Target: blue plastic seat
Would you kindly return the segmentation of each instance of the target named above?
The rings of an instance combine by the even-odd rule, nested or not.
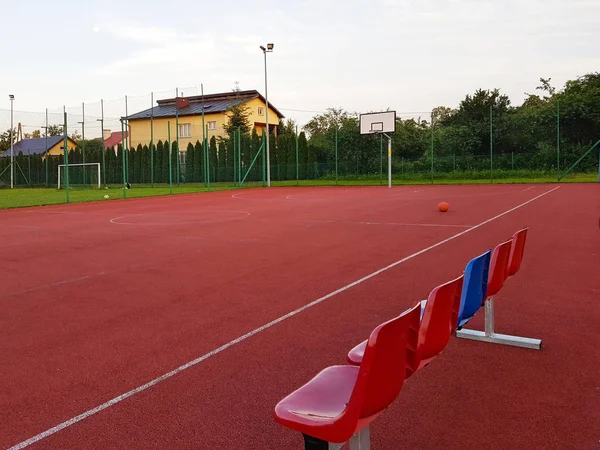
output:
[[[491,253],[491,249],[481,255],[474,258],[467,264],[464,273],[464,279],[459,311],[458,318],[458,329],[466,324],[477,312],[481,308],[485,301],[487,293],[487,287]]]

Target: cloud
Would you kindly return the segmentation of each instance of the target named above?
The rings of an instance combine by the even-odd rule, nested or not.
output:
[[[106,30],[114,36],[129,43],[130,53],[125,58],[113,61],[95,70],[94,74],[108,76],[122,76],[126,74],[146,73],[150,69],[159,69],[163,72],[178,73],[202,69],[213,69],[219,65],[219,55],[214,41],[210,36],[199,34],[182,34],[171,28],[146,27],[127,25],[110,25]]]

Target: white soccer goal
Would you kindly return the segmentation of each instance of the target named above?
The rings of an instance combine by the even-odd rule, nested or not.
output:
[[[75,164],[68,164],[69,180],[69,185],[79,185],[96,186],[99,190],[101,187],[101,175],[100,163],[79,163]],[[58,167],[58,189],[60,189],[61,185],[65,185],[65,181],[61,177],[64,173],[65,164],[60,164]]]

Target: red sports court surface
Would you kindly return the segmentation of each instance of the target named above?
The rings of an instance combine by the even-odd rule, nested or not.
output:
[[[373,328],[426,296],[433,287],[459,275],[468,261],[526,226],[530,227],[523,266],[496,298],[496,332],[543,339],[541,352],[453,338],[444,353],[407,382],[395,403],[372,425],[372,449],[489,448],[597,448],[599,433],[600,299],[600,185],[501,185],[475,186],[276,188],[0,211],[2,242],[0,297],[0,447],[66,449],[198,448],[215,449],[302,449],[301,436],[276,424],[271,414],[276,403],[328,365],[344,363],[347,351],[366,338]],[[450,203],[450,212],[440,214],[435,206],[442,200]],[[481,328],[483,313],[468,325]]]

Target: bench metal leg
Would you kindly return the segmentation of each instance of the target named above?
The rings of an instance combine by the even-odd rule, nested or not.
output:
[[[305,445],[305,450],[339,450],[347,444],[345,443],[333,443],[329,442],[304,434],[303,434]],[[369,427],[367,426],[356,433],[352,436],[349,442],[349,450],[370,450],[370,438]]]
[[[346,443],[331,443],[308,435],[304,434],[303,435],[305,443],[305,450],[340,450]]]
[[[541,339],[537,339],[494,333],[494,301],[492,297],[484,303],[485,313],[485,331],[481,331],[466,329],[456,330],[456,337],[480,341],[519,347],[540,350],[542,343]]]
[[[350,450],[370,450],[370,436],[369,427],[367,426],[356,433],[350,440]]]

